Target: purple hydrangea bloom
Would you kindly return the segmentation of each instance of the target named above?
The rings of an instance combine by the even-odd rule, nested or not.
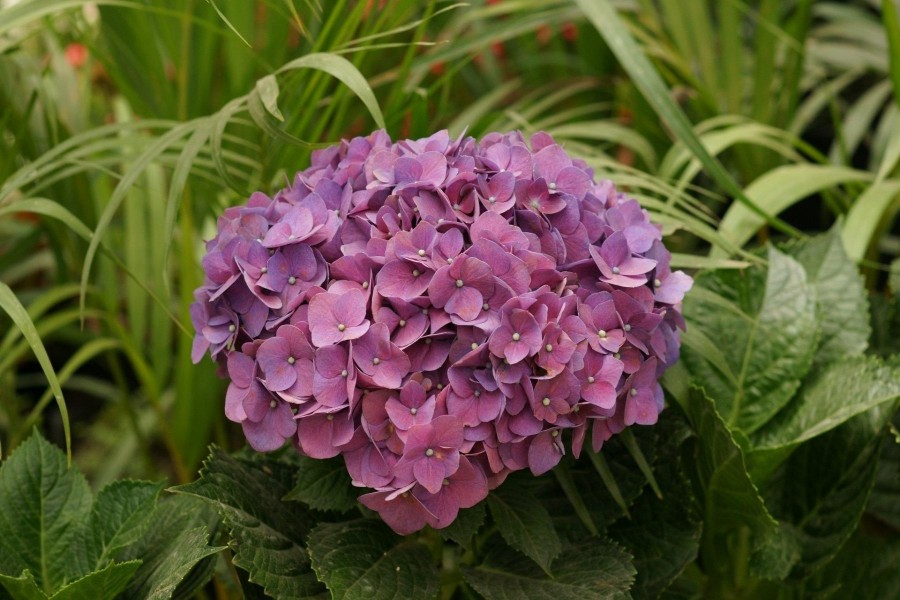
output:
[[[519,132],[453,139],[444,130],[424,139],[393,142],[383,130],[312,153],[311,165],[272,197],[256,192],[245,205],[226,209],[202,262],[206,277],[190,310],[196,334],[191,357],[197,362],[208,352],[230,379],[225,398],[225,415],[241,425],[252,448],[272,452],[290,441],[298,452],[318,459],[342,455],[354,485],[372,490],[358,498],[400,534],[448,526],[462,509],[477,504],[512,471],[526,469],[539,476],[557,465],[568,448],[577,457],[586,442],[596,450],[627,426],[655,424],[664,402],[659,377],[679,356],[680,302],[693,283],[689,275],[672,270],[660,229],[641,206],[571,156],[545,132],[527,139]]]

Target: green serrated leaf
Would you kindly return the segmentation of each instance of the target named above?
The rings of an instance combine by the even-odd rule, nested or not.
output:
[[[694,389],[684,398],[679,400],[697,436],[696,474],[705,495],[705,507],[703,541],[704,563],[721,567],[728,564],[728,557],[731,553],[729,539],[743,530],[749,531],[754,538],[754,544],[760,544],[775,532],[777,523],[768,512],[758,491],[747,472],[743,453],[710,399],[701,391]]]
[[[48,594],[64,583],[72,545],[81,526],[89,518],[92,500],[90,490],[84,478],[77,470],[68,468],[65,455],[55,446],[47,441],[36,431],[31,437],[15,450],[0,468],[0,574],[17,577],[27,570],[32,573],[38,586]]]
[[[95,499],[90,518],[80,533],[76,546],[78,550],[72,552],[68,572],[74,577],[79,577],[102,567],[115,558],[121,549],[138,541],[148,527],[154,512],[159,494],[163,487],[162,483],[123,480],[111,483],[102,489]]]
[[[868,321],[869,309],[864,284],[856,265],[847,257],[838,229],[834,228],[826,234],[799,242],[788,247],[785,251],[802,265],[806,272],[808,281],[814,289],[821,335],[820,344],[813,363],[814,368],[845,356],[861,355],[867,349],[870,330]]]
[[[342,458],[338,457],[327,460],[319,460],[301,457],[297,483],[284,499],[303,502],[315,510],[331,510],[344,513],[357,506],[358,488],[353,487]]]
[[[290,489],[295,465],[288,465],[269,458],[241,459],[232,457],[220,449],[213,447],[211,454],[204,463],[199,480],[189,484],[176,487],[172,491],[198,497],[212,504],[222,517],[231,534],[231,546],[234,551],[233,564],[249,572],[249,581],[262,585],[268,595],[278,598],[311,598],[321,596],[325,590],[312,571],[304,541],[316,519],[300,504],[282,501]]]
[[[550,565],[561,551],[561,543],[552,521],[550,514],[541,502],[523,486],[517,486],[515,481],[510,481],[488,495],[488,504],[496,526],[506,542],[536,562],[546,573],[550,574]]]
[[[139,600],[166,600],[178,591],[181,597],[187,596],[208,581],[212,574],[204,565],[211,565],[213,556],[224,548],[207,545],[210,536],[207,524],[216,522],[217,518],[208,504],[190,496],[173,496],[161,500],[144,534],[138,542],[129,546],[121,552],[121,558],[142,557],[144,561],[129,585],[124,598]]]
[[[437,531],[446,540],[452,540],[464,548],[468,549],[472,548],[472,544],[473,538],[485,521],[486,513],[486,502],[481,502],[471,508],[460,510],[456,519],[446,527]]]
[[[832,558],[857,527],[874,481],[881,438],[880,434],[889,419],[892,407],[886,406],[876,407],[855,417],[841,426],[800,446],[764,488],[766,500],[774,515],[791,526],[786,534],[793,537],[799,550],[799,561],[791,574],[794,579],[803,579]]]
[[[612,541],[598,538],[594,540],[566,548],[554,563],[554,574],[552,578],[542,573],[526,560],[507,549],[500,549],[488,555],[483,563],[476,567],[463,567],[463,573],[466,581],[477,591],[489,600],[518,600],[525,597],[531,600],[602,600],[628,597],[628,591],[634,581],[635,571],[630,555]]]
[[[884,437],[881,454],[878,462],[875,485],[870,495],[866,512],[900,531],[900,442],[889,432]]]
[[[315,572],[328,587],[334,600],[390,600],[396,598],[433,598],[438,590],[438,574],[432,562],[428,548],[420,543],[397,536],[381,520],[363,519],[347,522],[318,524],[309,535],[309,552]]]
[[[657,598],[697,556],[703,526],[696,509],[696,500],[683,470],[679,452],[669,452],[661,457],[656,467],[657,478],[665,500],[661,500],[651,494],[643,493],[633,505],[630,519],[619,520],[607,531],[610,537],[624,546],[633,556],[637,573],[632,593],[635,598]]]
[[[143,562],[139,560],[120,563],[111,563],[102,569],[91,573],[64,586],[51,596],[51,600],[76,600],[113,598],[125,590],[129,582]]]
[[[2,591],[5,590],[13,600],[47,600],[48,596],[39,587],[30,571],[26,570],[18,577],[14,577],[6,575],[0,575],[0,597],[2,597]]]
[[[689,294],[684,300],[684,312],[689,331],[694,327],[715,344],[718,356],[707,356],[692,345],[684,348],[684,362],[694,379],[715,401],[717,410],[730,426],[749,433],[761,427],[788,403],[810,368],[816,346],[817,332],[815,296],[801,264],[774,248],[769,248],[768,267],[756,267],[743,271],[714,271],[698,276],[694,286],[705,291],[700,294]],[[720,360],[727,364],[730,373],[724,373],[716,365]]]
[[[806,590],[811,594],[819,591],[830,592],[817,594],[816,597],[823,597],[857,599],[883,599],[900,597],[900,570],[896,569],[900,561],[900,537],[871,535],[859,530],[844,547],[836,558],[827,565],[812,582],[806,585]]]
[[[833,429],[854,416],[879,405],[897,400],[900,396],[900,368],[886,365],[875,357],[850,357],[833,363],[806,382],[801,392],[785,410],[752,437],[754,450],[764,450],[795,446]]]

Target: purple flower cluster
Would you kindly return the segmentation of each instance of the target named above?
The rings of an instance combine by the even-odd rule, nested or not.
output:
[[[359,498],[400,534],[451,524],[460,509],[475,505],[513,471],[527,468],[539,475],[556,466],[564,452],[561,431],[571,429],[571,451],[578,456],[589,432],[594,450],[630,424],[653,424],[664,405],[658,378],[679,356],[680,301],[693,282],[683,272],[672,272],[660,232],[637,202],[616,191],[610,180],[594,184],[592,171],[542,132],[527,140],[518,132],[452,140],[444,130],[426,139],[393,142],[383,130],[313,153],[312,165],[272,198],[255,192],[246,205],[225,210],[202,263],[207,277],[191,308],[196,332],[193,357],[198,362],[207,351],[227,372],[226,416],[241,425],[252,448],[273,451],[290,439],[302,454],[318,459],[342,455],[355,485],[376,490]]]

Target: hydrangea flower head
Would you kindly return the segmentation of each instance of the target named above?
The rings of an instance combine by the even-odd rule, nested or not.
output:
[[[513,470],[529,469],[536,475],[552,469],[566,452],[563,431],[576,457],[587,439],[596,451],[625,426],[654,424],[664,404],[658,377],[678,359],[681,300],[692,284],[690,276],[670,269],[670,256],[646,211],[607,180],[595,181],[593,171],[542,132],[527,139],[519,132],[453,139],[444,130],[424,139],[392,142],[384,131],[312,153],[312,164],[272,197],[256,192],[245,205],[228,209],[218,221],[218,235],[207,244],[204,285],[196,290],[191,313],[196,335],[192,357],[198,362],[207,351],[231,380],[225,399],[226,417],[241,424],[252,448],[270,452],[290,441],[298,452],[316,459],[342,455],[355,486],[371,489],[359,498],[400,534],[450,525],[460,509],[476,505]]]

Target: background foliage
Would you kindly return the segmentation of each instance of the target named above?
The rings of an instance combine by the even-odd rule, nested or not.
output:
[[[424,597],[440,590],[445,597],[610,597],[629,590],[633,596],[890,597],[900,593],[891,565],[900,560],[897,431],[900,241],[894,217],[900,204],[900,8],[894,0],[510,0],[462,3],[403,0],[100,0],[22,0],[0,8],[0,342],[0,451],[5,460],[0,476],[0,508],[29,522],[27,499],[51,500],[60,517],[38,532],[60,546],[48,549],[0,517],[0,595],[27,598],[86,594],[167,597],[201,588],[207,595],[309,597],[331,590],[335,597]],[[218,213],[256,189],[272,189],[305,165],[313,148],[382,126],[394,137],[421,137],[443,127],[477,136],[490,130],[546,130],[643,203],[663,227],[677,267],[702,270],[684,308],[688,321],[683,364],[666,379],[669,407],[660,426],[611,443],[600,454],[565,463],[551,476],[514,478],[449,529],[408,540],[396,538],[357,507],[347,483],[330,463],[237,454],[243,436],[222,415],[223,384],[210,361],[191,365],[188,305],[201,276],[199,260]],[[121,516],[126,538],[95,525],[97,511]],[[58,564],[61,553],[78,543],[93,564]],[[75,473],[33,429],[72,453]],[[159,501],[160,486],[128,479],[183,484]],[[217,446],[197,477],[209,443]]]

